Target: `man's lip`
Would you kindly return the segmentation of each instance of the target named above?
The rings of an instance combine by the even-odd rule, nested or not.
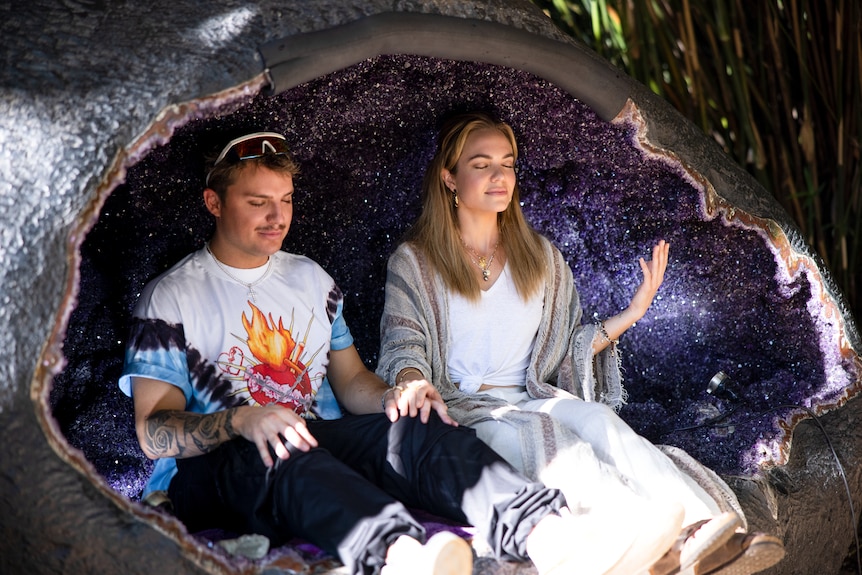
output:
[[[258,231],[262,234],[264,235],[271,236],[283,235],[284,231],[283,229],[263,229]]]

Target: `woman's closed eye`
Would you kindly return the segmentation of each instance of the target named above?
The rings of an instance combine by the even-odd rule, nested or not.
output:
[[[479,170],[483,170],[491,167],[491,165],[489,164],[478,164],[473,166],[474,169]],[[512,164],[507,164],[501,164],[500,167],[506,169],[514,169],[515,166]]]

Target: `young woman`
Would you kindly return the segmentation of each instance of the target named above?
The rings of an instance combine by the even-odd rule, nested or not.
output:
[[[596,324],[581,324],[581,310],[571,271],[559,251],[527,224],[519,207],[515,167],[517,147],[512,128],[483,113],[467,113],[450,118],[439,135],[437,151],[424,177],[422,213],[389,261],[378,373],[398,390],[414,382],[431,382],[439,391],[455,420],[476,430],[477,435],[523,472],[565,492],[570,507],[596,513],[643,499],[684,507],[685,526],[674,549],[653,566],[652,573],[754,573],[775,563],[785,554],[780,541],[770,535],[745,535],[742,512],[731,490],[719,477],[679,450],[670,456],[634,432],[611,408],[622,404],[622,386],[614,342],[645,314],[663,280],[670,246],[662,240],[653,247],[651,261],[639,260],[644,279],[625,311]]]

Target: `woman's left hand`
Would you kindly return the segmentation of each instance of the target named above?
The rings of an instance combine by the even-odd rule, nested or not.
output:
[[[634,295],[628,307],[620,313],[602,322],[602,331],[595,336],[592,343],[592,349],[594,354],[598,353],[611,344],[616,342],[621,335],[644,316],[651,305],[659,288],[662,284],[668,261],[669,244],[661,239],[653,248],[652,259],[648,262],[641,257],[639,261],[643,276],[643,280]]]
[[[644,315],[652,303],[659,288],[662,284],[668,261],[669,244],[661,240],[653,247],[652,258],[649,262],[640,257],[639,263],[643,274],[643,280],[633,297],[629,306],[632,312],[638,313],[638,319]]]

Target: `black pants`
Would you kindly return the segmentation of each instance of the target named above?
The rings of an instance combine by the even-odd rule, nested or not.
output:
[[[291,448],[291,456],[268,470],[262,462],[254,444],[242,439],[229,442],[207,455],[177,461],[179,469],[168,490],[178,517],[193,531],[218,527],[242,533],[260,533],[279,545],[292,536],[301,537],[338,556],[354,574],[377,574],[384,563],[387,547],[403,533],[424,541],[424,530],[409,513],[404,505],[478,527],[501,559],[526,560],[525,537],[540,519],[566,505],[562,493],[526,479],[477,438],[473,429],[448,427],[434,413],[428,424],[407,416],[392,424],[382,413],[327,421],[307,422],[320,447],[304,453]]]

